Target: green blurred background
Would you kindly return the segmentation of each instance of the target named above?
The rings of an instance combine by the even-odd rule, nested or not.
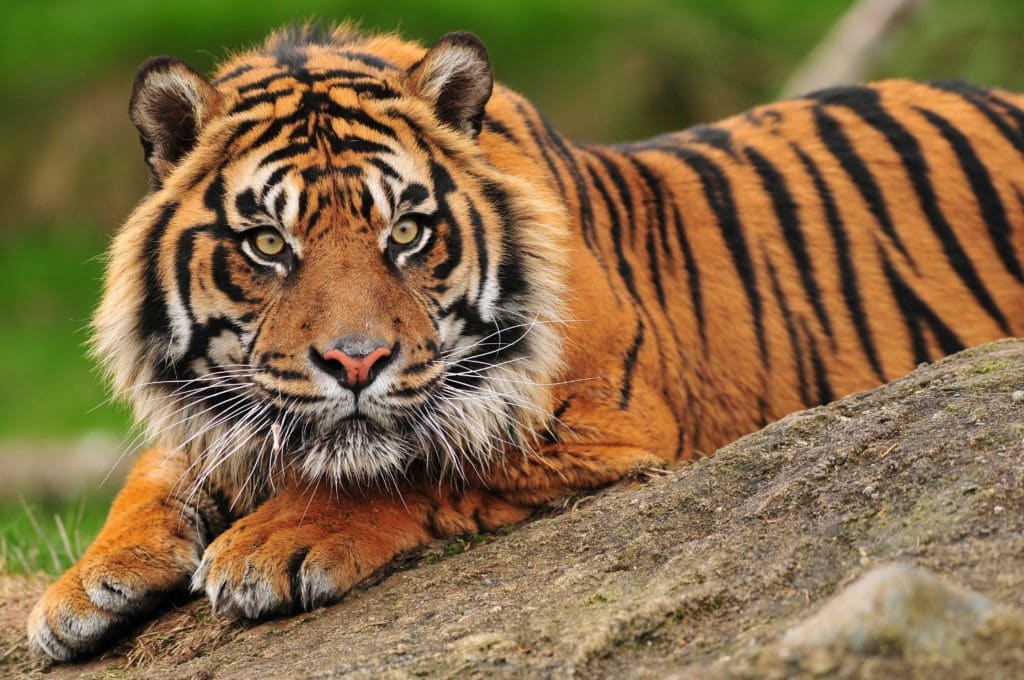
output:
[[[0,313],[0,569],[56,571],[63,567],[98,528],[121,473],[101,484],[115,457],[130,447],[126,410],[105,401],[105,388],[85,354],[88,318],[98,298],[104,248],[114,230],[146,188],[146,173],[126,109],[135,67],[151,54],[173,54],[203,72],[227,54],[257,42],[275,25],[312,18],[354,18],[368,30],[394,30],[428,44],[450,30],[472,30],[488,44],[496,77],[532,98],[563,133],[585,141],[623,141],[714,119],[778,97],[782,87],[852,3],[846,0],[479,0],[361,2],[341,0],[176,0],[172,2],[106,2],[82,0],[5,0],[0,33]],[[1024,3],[1019,0],[931,0],[893,32],[868,77],[959,78],[1024,91]]]

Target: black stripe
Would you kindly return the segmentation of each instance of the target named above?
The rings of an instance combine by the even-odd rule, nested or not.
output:
[[[955,334],[916,294],[913,290],[899,275],[891,264],[882,247],[876,244],[879,257],[882,263],[884,272],[898,306],[904,319],[911,341],[911,347],[916,363],[928,362],[933,359],[928,353],[926,341],[922,328],[922,324],[926,325],[936,338],[944,355],[952,354],[963,349],[964,345]]]
[[[398,201],[398,205],[417,205],[426,200],[429,196],[429,191],[426,186],[417,182],[410,182],[403,190]]]
[[[228,111],[228,115],[233,115],[246,112],[263,104],[276,104],[278,100],[291,95],[292,91],[277,91],[273,92],[263,92],[259,94],[248,97],[242,98]]]
[[[309,152],[310,146],[304,142],[303,143],[291,144],[271,152],[260,161],[259,167],[264,167],[284,159],[288,159],[297,155]]]
[[[296,218],[296,224],[301,224],[304,219],[305,219],[308,207],[309,197],[309,192],[304,188],[299,190],[298,195],[298,202]]]
[[[279,223],[283,223],[283,212],[286,206],[288,197],[286,192],[282,190],[275,199],[274,204],[274,216]]]
[[[183,230],[178,236],[175,246],[174,254],[176,282],[180,299],[189,319],[194,324],[196,320],[191,306],[191,274],[190,265],[193,259],[196,234],[210,230],[210,225],[204,225]]]
[[[734,266],[740,278],[751,310],[760,356],[765,366],[770,366],[770,358],[767,349],[763,318],[762,301],[752,261],[741,224],[738,217],[728,178],[718,165],[704,155],[692,149],[665,145],[661,148],[664,152],[672,154],[691,168],[700,178],[705,197],[716,218],[717,223],[732,257]]]
[[[624,409],[628,408],[631,397],[634,372],[638,361],[640,348],[644,341],[644,325],[642,320],[638,320],[636,333],[632,345],[628,351],[625,358],[623,371],[623,375],[619,408]]]
[[[833,390],[828,379],[825,364],[818,349],[816,340],[808,328],[806,322],[802,319],[802,329],[810,349],[811,357],[811,363],[814,370],[815,378],[815,383],[818,393],[818,398],[817,403],[824,404],[831,402],[835,398]]]
[[[445,168],[435,161],[431,166],[432,179],[434,186],[435,198],[438,204],[438,208],[435,217],[438,223],[446,223],[448,228],[444,236],[444,240],[446,251],[446,259],[434,267],[433,277],[442,280],[447,279],[455,267],[461,262],[462,254],[462,238],[460,228],[447,203],[447,196],[454,191],[454,184],[450,175]]]
[[[1024,281],[1024,273],[1019,262],[1016,258],[1011,240],[1012,232],[1004,207],[987,168],[977,156],[969,140],[943,117],[925,109],[915,107],[931,124],[937,128],[953,149],[970,184],[977,200],[982,216],[999,256],[1007,270],[1019,281]]]
[[[226,197],[223,176],[217,175],[211,182],[204,193],[204,207],[215,214],[215,218],[214,222],[220,235],[225,236],[233,236],[234,232],[230,229],[226,215],[225,203]]]
[[[215,286],[220,290],[233,302],[241,304],[259,302],[248,297],[244,288],[235,284],[231,277],[231,273],[227,257],[227,248],[221,243],[215,247],[211,263],[212,275]]]
[[[863,350],[880,382],[886,380],[863,306],[855,265],[850,252],[850,244],[845,227],[831,190],[819,169],[810,157],[795,144],[791,146],[800,158],[805,168],[810,175],[816,192],[822,203],[827,224],[835,244],[837,269],[839,273],[843,297]]]
[[[500,136],[513,143],[518,144],[519,142],[515,135],[503,124],[487,116],[484,120],[484,130]]]
[[[838,121],[830,116],[820,107],[815,106],[813,111],[819,137],[829,151],[838,161],[868,205],[870,211],[886,234],[905,258],[913,265],[913,260],[898,235],[879,187],[873,176],[861,157],[856,153]]]
[[[483,187],[484,196],[490,205],[493,213],[501,220],[501,253],[497,272],[499,288],[498,300],[515,300],[527,292],[529,285],[526,280],[521,247],[516,224],[507,194],[498,185],[488,182]]]
[[[397,139],[397,135],[394,129],[388,125],[370,116],[366,111],[362,109],[344,106],[338,104],[332,100],[328,104],[326,113],[335,119],[342,119],[349,123],[354,122],[382,135],[391,139]]]
[[[294,124],[304,116],[298,115],[288,117],[275,119],[265,128],[255,140],[245,145],[246,150],[257,149],[276,140],[281,134],[286,125]],[[304,135],[300,139],[292,144],[293,147],[309,147],[309,139]],[[242,126],[236,132],[237,135]],[[302,128],[296,127],[297,130]]]
[[[267,179],[261,190],[259,200],[260,203],[264,202],[269,194],[295,166],[289,164],[285,164],[275,169]]]
[[[282,380],[293,380],[304,381],[309,380],[310,376],[305,373],[288,369],[278,369],[268,365],[260,365],[260,372]]]
[[[286,574],[288,575],[289,589],[289,596],[292,605],[296,610],[301,606],[305,606],[302,595],[303,591],[302,586],[303,578],[301,572],[302,566],[312,546],[302,546],[292,552],[286,564]]]
[[[406,366],[402,370],[402,376],[417,375],[426,371],[437,367],[440,362],[436,359],[428,359],[430,360],[420,362]]]
[[[633,206],[632,194],[627,183],[615,161],[609,158],[596,148],[590,148],[591,153],[598,158],[619,195],[621,204],[626,212],[626,226],[630,233],[631,240],[634,236],[636,229],[636,221]]]
[[[452,156],[452,149],[445,145],[438,139],[433,140],[433,146],[426,141],[426,137],[420,125],[397,108],[392,107],[387,109],[386,113],[397,120],[401,121],[408,129],[409,133],[420,150],[430,158],[434,158],[438,147],[444,154]]]
[[[476,247],[479,271],[479,278],[477,290],[477,304],[481,300],[487,280],[489,264],[489,256],[486,238],[485,226],[479,212],[471,203],[469,206],[469,213],[474,241]]]
[[[669,243],[668,228],[668,220],[666,212],[667,200],[661,185],[661,179],[644,163],[635,156],[626,152],[626,158],[637,171],[651,195],[654,205],[657,209],[657,219],[655,224],[649,223],[649,230],[657,229],[662,253],[670,261],[674,259]],[[646,210],[651,213],[649,205]]]
[[[374,199],[368,185],[364,184],[361,191],[360,206],[360,214],[364,221],[365,226],[373,223],[372,212],[374,205]]]
[[[381,70],[395,70],[397,67],[393,64],[375,55],[369,53],[349,51],[347,50],[341,53],[342,57],[350,59]]]
[[[636,288],[632,268],[626,258],[622,245],[622,232],[618,212],[614,203],[606,188],[593,168],[588,168],[590,179],[603,202],[609,215],[610,225],[609,231],[617,263],[617,270],[623,282],[637,306],[643,306],[639,293]]]
[[[990,91],[988,94],[989,99],[1000,107],[1004,113],[1014,121],[1019,132],[1024,135],[1024,110],[1006,100],[1000,96]]]
[[[655,242],[654,229],[648,228],[646,236],[646,249],[652,282],[654,286],[659,305],[663,311],[667,311],[665,294],[661,277],[658,251]]]
[[[324,71],[314,72],[304,70],[297,72],[275,72],[261,79],[237,88],[236,92],[240,95],[245,95],[253,92],[264,91],[276,83],[284,81],[286,87],[297,83],[308,86],[318,82],[323,82],[331,80],[349,80],[379,82],[378,76],[360,71],[341,69],[332,69]],[[294,94],[294,87],[288,87],[276,91],[282,94]]]
[[[246,218],[251,218],[260,212],[260,207],[257,202],[254,191],[250,188],[236,195],[235,202],[236,210],[241,217]]]
[[[594,226],[593,210],[590,201],[590,196],[579,164],[561,137],[552,127],[547,119],[538,114],[546,135],[556,152],[562,159],[573,181],[576,190],[581,228],[585,243],[597,259],[602,268],[607,270],[603,253],[600,248]]]
[[[162,250],[162,242],[170,222],[177,212],[178,204],[173,202],[164,205],[157,219],[149,229],[144,250],[144,266],[145,290],[142,305],[139,311],[139,331],[144,340],[156,335],[167,333],[170,327],[170,320],[168,315],[166,297],[160,277],[160,254]]]
[[[708,350],[707,342],[700,271],[698,267],[686,233],[685,224],[677,206],[674,202],[672,206],[674,231],[684,258],[692,304],[703,349]]]
[[[526,127],[536,147],[540,152],[548,168],[550,174],[557,184],[559,194],[563,199],[567,199],[566,189],[562,179],[561,174],[555,164],[548,150],[549,144],[542,139],[538,130],[531,120],[528,112],[525,108],[522,102],[516,102],[517,111],[520,115],[523,123]],[[589,231],[584,229],[584,234],[585,240],[588,235]],[[579,186],[577,186],[578,193],[583,193],[579,191]]]
[[[244,64],[239,66],[213,81],[214,85],[222,84],[234,79],[252,70],[253,66],[249,64]]]
[[[711,146],[728,154],[731,156],[735,156],[732,144],[731,134],[729,130],[712,125],[698,125],[685,130],[683,134],[688,138],[688,141],[693,141]]]
[[[404,388],[396,388],[388,392],[388,397],[396,399],[403,399],[413,397],[421,396],[427,393],[432,388],[440,383],[442,378],[441,374],[429,378],[428,381],[420,385]]]
[[[367,160],[368,162],[378,168],[384,176],[393,179],[400,179],[401,175],[389,164],[380,158],[375,157]]]
[[[798,384],[801,402],[805,407],[812,404],[806,372],[803,348],[792,313],[789,307],[780,285],[775,268],[766,253],[762,251],[762,255],[767,265],[768,272],[774,295],[782,313],[783,319],[793,352],[797,370]]]
[[[960,81],[941,81],[929,84],[934,88],[946,92],[950,92],[958,95],[973,106],[991,122],[1005,139],[1020,152],[1024,155],[1024,137],[1019,129],[1015,130],[1002,116],[994,111],[991,104],[995,104],[986,90]]]
[[[573,182],[577,197],[577,215],[584,242],[608,280],[609,288],[616,300],[616,304],[621,305],[618,289],[613,285],[608,265],[600,245],[594,225],[594,216],[589,189],[586,183],[580,166],[575,156],[544,116],[537,112],[537,116],[541,123],[550,145],[562,160]],[[519,109],[528,125],[528,116],[521,105]],[[545,145],[539,145],[543,151]]]
[[[784,178],[774,165],[752,147],[746,147],[743,151],[759,175],[762,186],[771,199],[777,220],[796,265],[801,281],[818,319],[834,347],[835,343],[830,321],[823,304],[819,287],[814,275],[813,264],[806,248],[798,207],[792,197]]]
[[[391,148],[385,145],[360,138],[352,136],[347,136],[343,138],[330,138],[331,150],[334,154],[339,154],[347,152],[352,153],[371,153],[388,154],[392,152]]]

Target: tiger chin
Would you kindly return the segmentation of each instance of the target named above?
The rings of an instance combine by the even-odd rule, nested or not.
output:
[[[135,464],[98,537],[76,564],[47,590],[27,621],[30,645],[58,661],[92,654],[178,592],[205,593],[217,614],[258,619],[331,603],[398,554],[460,531],[488,531],[522,521],[539,506],[573,491],[607,486],[643,467],[675,464],[714,449],[789,412],[876,385],[946,353],[1022,330],[1023,100],[1014,94],[959,84],[894,82],[829,90],[762,107],[721,122],[625,146],[577,146],[559,135],[526,99],[494,82],[485,47],[470,33],[449,33],[428,50],[392,35],[366,36],[346,27],[285,29],[221,66],[211,81],[171,57],[154,58],[140,67],[129,104],[153,185],[112,243],[103,299],[95,317],[95,353],[153,443]]]

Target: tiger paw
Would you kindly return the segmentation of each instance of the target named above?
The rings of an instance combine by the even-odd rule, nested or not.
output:
[[[198,549],[182,544],[179,549],[166,552],[151,551],[141,546],[131,546],[108,551],[92,551],[48,588],[29,616],[27,630],[30,647],[58,661],[67,661],[82,657],[98,649],[122,628],[159,604],[171,593],[183,587],[198,561]]]
[[[355,558],[353,542],[344,534],[317,528],[314,523],[298,524],[272,521],[261,523],[246,518],[224,533],[210,545],[192,580],[193,592],[206,592],[215,613],[254,619],[312,609],[336,601],[372,569],[362,569]]]

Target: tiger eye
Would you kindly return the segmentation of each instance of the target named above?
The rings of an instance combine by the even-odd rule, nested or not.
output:
[[[420,234],[420,228],[416,221],[410,218],[403,218],[392,227],[390,235],[391,240],[398,245],[406,246],[414,242]]]
[[[285,247],[285,241],[281,235],[277,230],[270,228],[258,229],[250,240],[254,248],[261,254],[272,257],[281,254]]]

